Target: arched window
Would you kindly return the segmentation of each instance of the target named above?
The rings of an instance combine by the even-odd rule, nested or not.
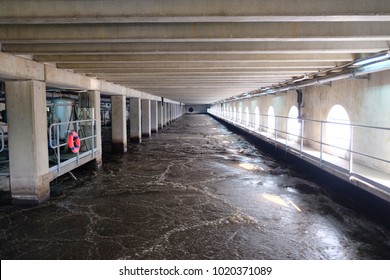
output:
[[[255,131],[259,131],[261,129],[260,126],[260,112],[258,106],[256,106],[255,111],[254,119],[254,123],[255,127],[254,126]]]
[[[249,127],[250,123],[250,116],[249,109],[250,108],[246,107],[245,112],[245,123],[246,127]]]
[[[344,150],[348,150],[350,146],[350,122],[348,114],[346,110],[340,105],[334,105],[331,109],[328,114],[325,134],[326,134],[325,140],[327,144],[334,146],[326,149],[333,154],[344,157],[348,152]]]
[[[289,112],[288,116],[287,125],[288,139],[291,141],[298,142],[300,136],[301,130],[301,123],[298,118],[298,110],[296,106],[292,106]]]
[[[267,132],[273,134],[275,134],[275,125],[276,123],[274,109],[271,105],[268,110],[268,128]]]

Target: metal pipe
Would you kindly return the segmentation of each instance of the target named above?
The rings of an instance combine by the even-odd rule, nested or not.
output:
[[[278,88],[273,88],[265,90],[259,90],[258,92],[254,91],[254,93],[241,98],[249,98],[251,97],[267,95],[272,93],[273,94],[290,90],[298,90],[302,88],[312,86],[329,83],[334,81],[356,77],[362,76],[374,73],[383,71],[390,70],[390,59],[362,66],[358,68],[349,69],[344,71],[340,73],[331,74],[326,77],[313,79],[307,81],[303,81],[290,85]]]

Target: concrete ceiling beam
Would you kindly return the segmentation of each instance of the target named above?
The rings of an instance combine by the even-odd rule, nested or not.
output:
[[[248,53],[252,54],[271,53],[291,53],[295,54],[304,53],[374,53],[379,52],[388,48],[387,42],[382,41],[374,42],[360,41],[352,42],[321,42],[307,42],[303,44],[300,42],[221,42],[209,43],[205,42],[201,43],[197,42],[191,43],[119,43],[75,44],[62,43],[58,44],[54,43],[50,44],[34,44],[30,43],[26,44],[2,44],[3,51],[15,54],[51,55],[81,55],[85,54],[92,55],[97,54],[101,55],[114,54],[148,54],[152,53],[157,54],[232,54],[243,54]]]
[[[226,61],[196,61],[188,62],[190,61],[174,62],[156,62],[152,63],[146,62],[130,62],[116,63],[101,63],[97,62],[87,63],[57,63],[57,68],[73,69],[76,71],[109,71],[113,70],[122,71],[137,69],[164,70],[208,70],[215,69],[219,70],[226,69],[272,69],[310,69],[331,68],[337,66],[337,64],[333,62],[302,61],[292,62],[266,62],[247,61],[243,62],[237,61],[232,62]]]
[[[298,68],[294,69],[288,69],[282,68],[270,70],[266,69],[198,69],[200,70],[192,69],[159,69],[118,69],[112,68],[114,69],[79,71],[75,71],[75,73],[79,73],[91,75],[99,75],[110,76],[121,75],[123,76],[135,74],[142,74],[149,75],[156,74],[181,76],[184,75],[198,75],[202,74],[206,76],[211,75],[220,75],[229,74],[243,75],[266,74],[279,74],[281,73],[294,75],[292,74],[297,73],[307,73],[314,72],[318,71],[318,68],[310,68],[302,69]]]
[[[292,62],[296,63],[305,62],[343,62],[355,60],[356,56],[352,54],[227,54],[222,55],[192,54],[188,54],[184,55],[68,55],[70,56],[54,55],[34,56],[35,60],[43,62],[68,63],[109,63],[129,63],[148,62],[152,63],[161,62],[165,62],[169,63],[176,62],[195,62],[199,63],[204,62],[244,62],[248,61],[253,62]]]
[[[10,79],[11,80],[22,80],[29,79],[41,81],[45,80],[44,66],[38,62],[18,57],[4,53],[0,52],[0,79],[6,80]]]
[[[211,1],[205,0],[171,0],[167,1],[149,0],[133,0],[129,1],[121,0],[100,1],[88,0],[78,1],[31,0],[1,1],[0,22],[5,23],[23,22],[31,24],[58,23],[97,23],[104,22],[108,23],[145,22],[175,22],[226,21],[230,22],[253,21],[302,21],[306,20],[311,21],[321,20],[332,21],[342,21],[353,20],[358,21],[389,20],[390,8],[390,1],[376,0],[367,1],[363,0],[326,0],[298,0],[294,1],[286,0],[271,1],[263,0],[252,1],[248,0],[215,0]]]
[[[271,73],[264,71],[265,72],[242,73],[241,72],[233,73],[229,72],[225,73],[204,73],[200,72],[196,73],[162,73],[164,72],[158,73],[105,73],[87,74],[92,75],[99,77],[105,77],[109,78],[111,77],[128,79],[126,78],[140,79],[138,78],[147,79],[152,79],[156,78],[167,79],[172,78],[170,79],[189,78],[194,79],[202,77],[218,77],[222,78],[227,77],[271,77],[284,76],[288,76],[298,72],[291,72],[287,73],[283,72],[277,72]]]
[[[309,22],[293,23],[267,22],[235,23],[228,22],[226,23],[172,23],[150,24],[94,24],[78,25],[74,24],[64,25],[27,25],[23,24],[11,25],[0,25],[0,41],[5,44],[10,43],[95,43],[142,42],[246,42],[269,41],[303,41],[307,42],[312,41],[385,41],[390,40],[390,30],[387,22]]]

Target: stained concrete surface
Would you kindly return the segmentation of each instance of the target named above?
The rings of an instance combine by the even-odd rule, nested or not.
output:
[[[233,133],[207,115],[185,115],[165,130],[138,144],[131,144],[127,154],[119,155],[109,153],[110,142],[104,141],[104,167],[96,172],[74,171],[79,180],[73,181],[64,175],[51,186],[52,200],[36,208],[18,208],[11,206],[4,197],[0,209],[0,259],[390,259],[390,233],[385,227],[371,221],[361,214],[337,204],[327,196],[322,188],[294,170],[261,152],[243,138]]]

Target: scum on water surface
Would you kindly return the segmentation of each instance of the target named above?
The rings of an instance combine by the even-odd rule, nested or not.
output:
[[[75,170],[76,182],[65,176],[53,183],[51,200],[37,208],[15,208],[3,199],[0,209],[0,259],[390,259],[390,236],[388,230],[357,213],[336,203],[326,195],[322,188],[295,170],[263,153],[240,136],[235,134],[207,115],[185,115],[168,128],[137,145],[131,144],[127,154],[110,154],[110,128],[103,128],[104,165],[102,169],[95,172]]]

